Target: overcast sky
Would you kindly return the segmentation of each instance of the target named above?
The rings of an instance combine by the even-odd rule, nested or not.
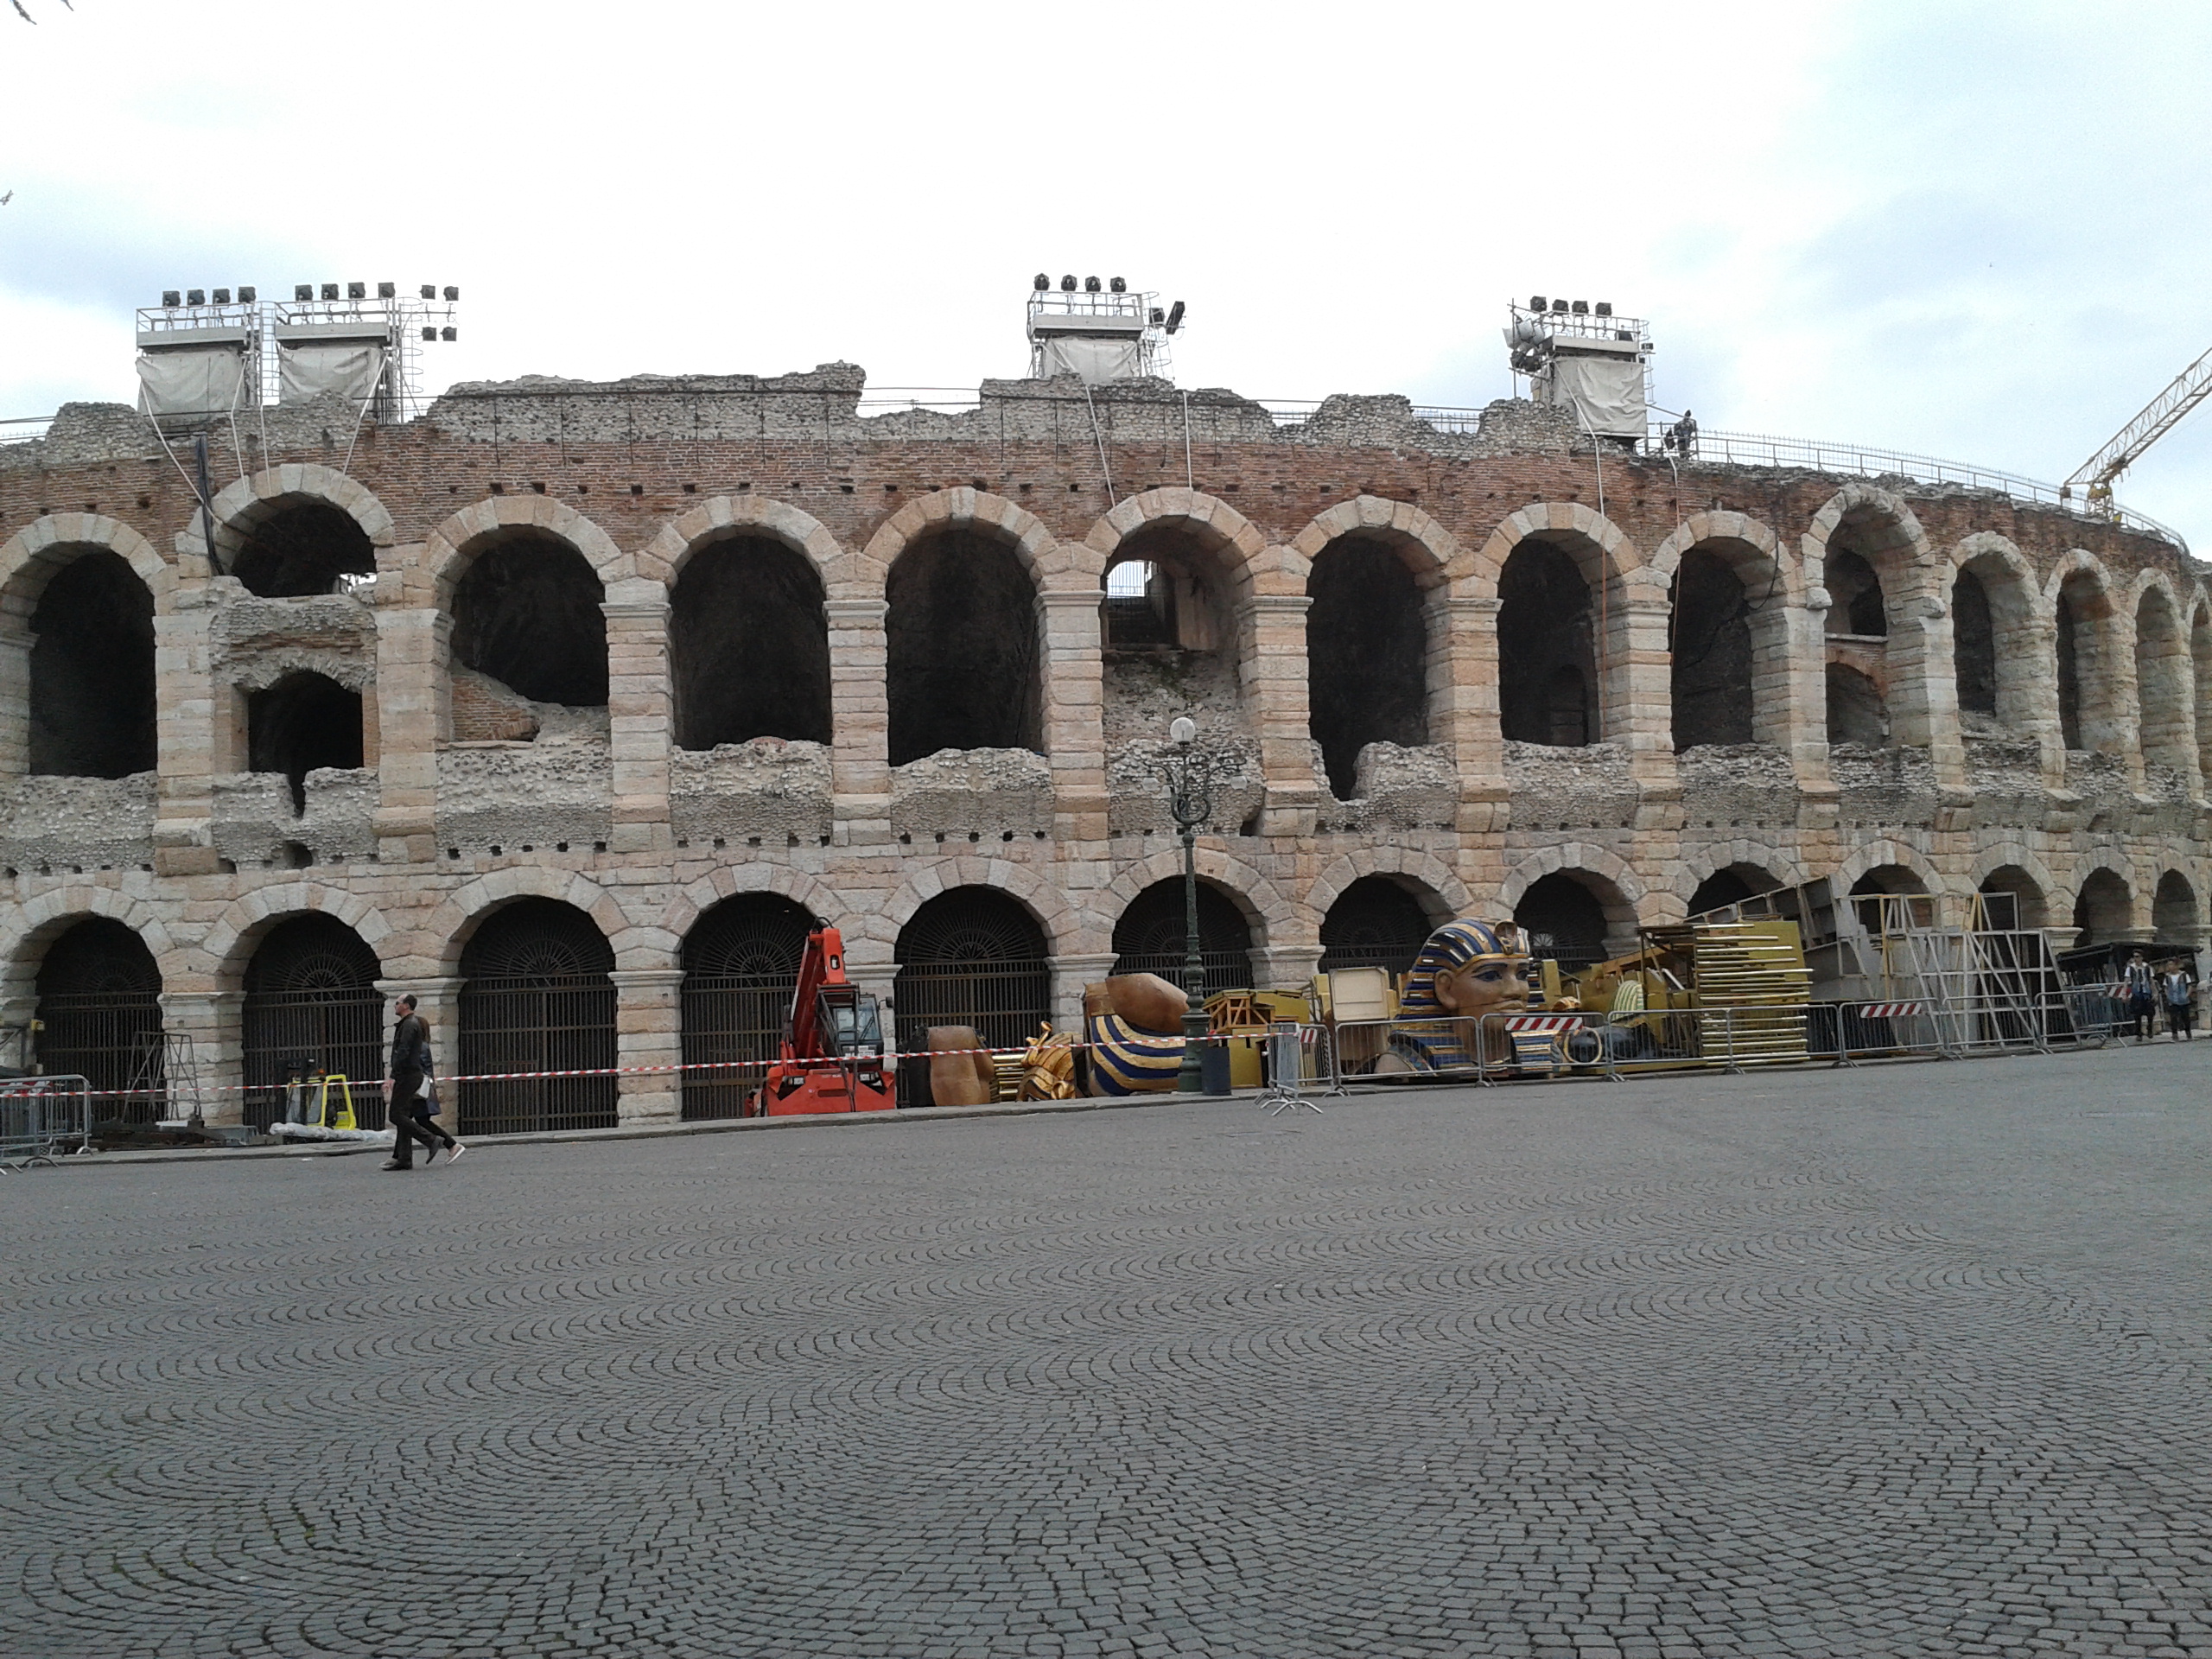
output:
[[[430,383],[532,372],[607,378],[640,371],[781,372],[842,358],[864,365],[874,386],[962,386],[1025,370],[1020,308],[1033,272],[1116,275],[1189,303],[1176,378],[1272,398],[1400,391],[1429,404],[1479,404],[1511,390],[1498,331],[1510,296],[1602,298],[1653,321],[1659,399],[1713,428],[1847,440],[2060,480],[2211,342],[2211,7],[2177,3],[1580,4],[1163,5],[512,3],[404,0],[342,8],[289,0],[27,0],[35,27],[1,16],[0,416],[134,394],[130,311],[169,287],[390,280],[462,287],[461,340],[429,356]],[[2122,483],[2120,498],[2212,550],[2212,416],[2183,425]]]

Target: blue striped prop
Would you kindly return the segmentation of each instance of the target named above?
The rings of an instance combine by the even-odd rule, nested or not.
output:
[[[1110,1096],[1169,1090],[1174,1089],[1183,1061],[1185,1044],[1181,1033],[1166,1033],[1144,1031],[1111,1012],[1088,1017],[1085,1025],[1093,1088],[1096,1093]]]

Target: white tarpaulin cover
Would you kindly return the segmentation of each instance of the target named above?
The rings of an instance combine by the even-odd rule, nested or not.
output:
[[[287,343],[280,339],[277,344],[279,364],[279,402],[286,405],[307,402],[318,396],[333,395],[354,404],[365,403],[373,393],[383,373],[385,353],[382,341],[361,340],[328,340]]]
[[[1087,384],[1093,385],[1138,376],[1141,361],[1141,343],[1135,339],[1104,339],[1061,336],[1044,338],[1040,342],[1045,378],[1073,372]]]
[[[1641,439],[1645,435],[1647,421],[1643,394],[1643,366],[1634,356],[1585,354],[1561,351],[1555,355],[1548,371],[1550,402],[1572,405],[1576,410],[1577,423],[1601,435]]]
[[[140,352],[137,360],[142,390],[141,410],[154,416],[229,411],[239,404],[244,378],[244,357],[239,347],[226,345]]]

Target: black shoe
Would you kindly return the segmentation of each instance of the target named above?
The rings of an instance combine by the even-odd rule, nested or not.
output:
[[[410,1171],[413,1166],[410,1162],[388,1161],[379,1167],[385,1171]]]

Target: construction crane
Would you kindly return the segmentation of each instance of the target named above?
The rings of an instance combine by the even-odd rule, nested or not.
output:
[[[2212,349],[2208,349],[2083,464],[2066,481],[2060,492],[2061,500],[2072,500],[2076,488],[2083,488],[2090,511],[2108,516],[2112,515],[2113,483],[2151,447],[2212,394]]]
[[[753,1100],[751,1116],[766,1116],[888,1109],[894,1105],[893,1090],[886,1085],[880,1017],[877,1000],[853,985],[846,976],[841,934],[836,927],[823,926],[809,934],[778,1061],[769,1071],[763,1088]]]

